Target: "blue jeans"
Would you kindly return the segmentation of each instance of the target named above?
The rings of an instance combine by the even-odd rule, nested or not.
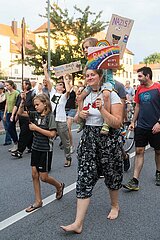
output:
[[[18,141],[18,137],[16,129],[16,124],[15,120],[11,121],[10,122],[10,118],[12,114],[11,113],[7,113],[6,115],[6,119],[7,129],[14,143],[17,143]]]
[[[7,129],[7,122],[3,120],[4,111],[0,110],[0,122],[2,119],[3,126],[5,130],[5,144],[11,144],[12,142],[11,136],[10,135]]]

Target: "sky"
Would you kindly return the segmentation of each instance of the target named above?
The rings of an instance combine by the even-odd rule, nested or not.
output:
[[[159,28],[160,20],[160,1],[158,0],[105,0],[97,0],[99,1],[91,0],[58,0],[56,1],[50,0],[50,5],[54,2],[58,4],[61,8],[66,8],[69,10],[70,16],[74,16],[74,10],[73,6],[77,5],[76,6],[83,10],[89,5],[91,12],[97,12],[103,11],[101,19],[103,21],[110,21],[112,14],[116,14],[128,18],[133,19],[134,21],[133,27],[127,44],[127,48],[134,53],[134,63],[138,63],[151,54],[158,52],[160,53],[160,26]],[[8,1],[0,0],[0,23],[2,24],[11,25],[12,20],[16,20],[18,23],[18,27],[20,27],[20,24],[23,17],[25,18],[26,23],[30,28],[30,30],[35,30],[47,20],[38,15],[45,15],[47,6],[47,0],[16,0]]]

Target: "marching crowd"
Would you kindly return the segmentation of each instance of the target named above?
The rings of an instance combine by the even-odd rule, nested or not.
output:
[[[9,80],[0,83],[0,119],[3,123],[5,131],[5,141],[3,145],[14,145],[9,150],[14,158],[22,158],[25,150],[31,153],[32,178],[33,182],[35,197],[34,203],[26,209],[26,212],[31,212],[38,208],[42,207],[43,203],[41,195],[40,180],[53,185],[56,189],[56,197],[58,201],[63,197],[64,183],[57,180],[49,175],[52,166],[53,144],[54,139],[59,135],[64,153],[64,167],[70,167],[72,163],[72,154],[75,150],[71,129],[73,121],[80,124],[79,131],[83,130],[79,142],[77,153],[78,164],[76,189],[77,205],[77,211],[75,220],[72,224],[65,226],[61,226],[62,230],[78,233],[82,232],[84,219],[88,208],[94,187],[99,178],[103,176],[105,185],[108,189],[111,203],[111,209],[107,216],[108,219],[115,219],[118,217],[120,208],[119,203],[119,190],[123,187],[128,190],[139,190],[139,180],[144,161],[145,146],[149,144],[155,151],[156,177],[155,184],[160,187],[160,84],[152,82],[152,70],[146,66],[138,70],[138,79],[140,84],[135,93],[135,89],[130,86],[130,82],[126,80],[126,86],[114,79],[114,71],[110,70],[95,70],[87,68],[87,62],[84,71],[85,87],[80,80],[77,87],[73,85],[73,78],[71,74],[67,74],[59,79],[54,87],[50,80],[47,69],[47,63],[43,63],[44,77],[43,83],[34,86],[29,80],[24,80],[21,93],[17,90],[13,81]],[[123,122],[126,118],[126,100],[131,102],[135,100],[135,112],[129,128],[135,132],[135,149],[136,153],[133,177],[126,184],[122,184],[123,176],[123,170],[127,171],[130,166],[129,158],[124,152],[119,130],[123,128]],[[83,41],[82,46],[85,57],[87,58],[87,51],[88,47],[96,45],[97,39],[93,38],[88,38]],[[18,122],[20,130],[18,135],[16,128],[17,121]]]

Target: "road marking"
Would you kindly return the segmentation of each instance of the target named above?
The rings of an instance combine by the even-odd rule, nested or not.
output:
[[[135,156],[135,152],[129,154],[130,158],[133,158]],[[146,150],[150,148],[150,145],[147,145],[145,149]]]
[[[4,229],[18,221],[24,218],[38,210],[38,209],[32,212],[28,213],[25,212],[25,209],[21,211],[10,217],[6,219],[1,222],[0,223],[0,231]],[[53,194],[43,200],[43,207],[56,200],[56,194]],[[76,188],[76,182],[75,182],[64,189],[64,195],[70,192]],[[131,159],[132,158],[135,156],[135,152],[129,154]],[[149,148],[151,147],[147,145],[146,150]]]
[[[21,211],[10,217],[6,219],[1,222],[0,223],[0,231],[4,229],[18,221],[27,216],[33,213],[38,210],[38,209],[32,212],[28,213],[25,212],[25,209]],[[52,202],[56,200],[56,194],[53,194],[43,200],[43,206],[45,206]],[[76,183],[74,183],[70,185],[64,189],[64,195],[70,192],[75,189],[76,185]]]

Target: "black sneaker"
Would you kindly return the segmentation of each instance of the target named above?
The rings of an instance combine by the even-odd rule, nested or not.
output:
[[[155,184],[158,186],[160,186],[160,172],[156,172],[156,180]]]
[[[130,179],[127,184],[125,184],[122,186],[126,189],[134,191],[138,191],[139,189],[138,181],[137,184],[134,179]]]
[[[18,158],[22,158],[22,153],[18,151],[11,153],[11,155]]]
[[[130,163],[129,154],[126,154],[123,160],[124,170],[126,172],[130,169],[131,165]]]

